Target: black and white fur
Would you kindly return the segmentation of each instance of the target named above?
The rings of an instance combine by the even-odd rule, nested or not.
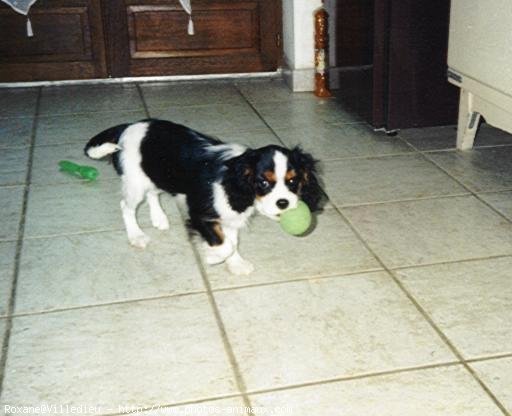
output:
[[[255,210],[266,216],[276,220],[283,211],[295,207],[301,198],[313,211],[317,209],[321,194],[316,175],[315,162],[312,156],[297,148],[291,150],[273,145],[254,150],[237,144],[227,144],[181,125],[162,120],[148,119],[131,124],[124,124],[107,129],[89,140],[84,150],[87,156],[97,159],[112,155],[114,167],[121,177],[123,198],[121,202],[122,214],[130,244],[140,248],[145,248],[150,239],[139,227],[136,217],[136,209],[145,198],[148,203],[153,226],[161,230],[169,229],[168,220],[160,205],[158,196],[161,191],[185,195],[190,217],[190,226],[200,234],[206,242],[206,263],[213,264],[225,262],[233,274],[249,274],[253,269],[253,265],[238,254],[238,232],[246,223]]]

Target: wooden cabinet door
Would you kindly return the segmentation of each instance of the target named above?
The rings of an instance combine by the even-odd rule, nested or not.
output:
[[[147,76],[271,71],[278,68],[280,56],[281,2],[274,0],[196,0],[192,1],[195,35],[187,34],[188,16],[181,7],[178,0],[114,0],[107,3],[105,12],[109,55],[109,63],[112,76]]]
[[[38,2],[31,8],[30,15],[34,33],[34,37],[26,37],[26,17],[15,12],[3,3],[0,7],[0,81],[22,81],[102,78],[107,76],[100,0],[48,0]]]

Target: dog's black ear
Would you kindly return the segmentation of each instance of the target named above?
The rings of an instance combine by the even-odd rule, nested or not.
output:
[[[240,191],[254,193],[255,171],[256,165],[258,158],[257,152],[249,149],[242,154],[225,162],[227,167],[227,171],[225,177],[225,185],[235,188],[239,193]]]
[[[301,179],[300,198],[307,204],[311,211],[315,211],[319,209],[319,205],[323,194],[318,179],[317,162],[311,154],[304,152],[300,147],[296,147],[291,150],[290,159],[294,167],[296,167],[301,173]]]

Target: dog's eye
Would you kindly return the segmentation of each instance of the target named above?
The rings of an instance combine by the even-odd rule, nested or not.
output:
[[[258,183],[259,187],[262,189],[267,189],[270,185],[268,181],[266,180],[260,180]]]
[[[291,178],[289,179],[285,182],[289,185],[294,185],[296,182],[296,178]]]

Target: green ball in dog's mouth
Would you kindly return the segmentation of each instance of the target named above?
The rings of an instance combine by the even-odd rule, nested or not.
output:
[[[311,224],[312,220],[312,216],[308,206],[303,201],[299,201],[296,208],[287,210],[280,215],[279,221],[282,229],[286,232],[292,235],[298,236],[304,234],[309,228]]]

